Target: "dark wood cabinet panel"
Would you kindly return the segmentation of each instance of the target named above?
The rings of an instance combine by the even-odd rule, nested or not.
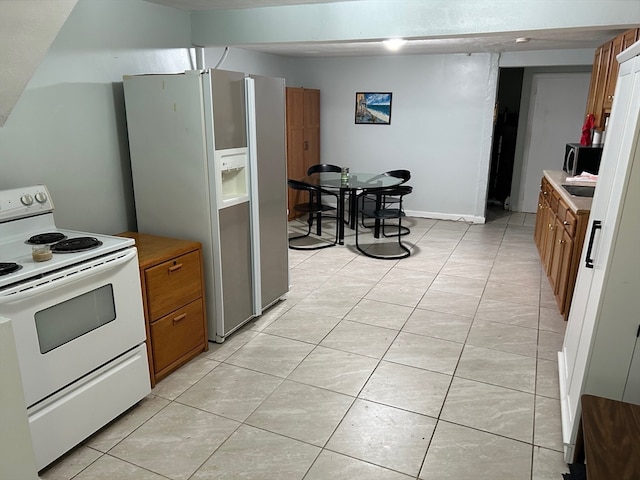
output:
[[[289,178],[299,178],[304,177],[309,166],[320,163],[320,91],[315,89],[287,87],[286,92],[287,155],[287,174]],[[289,190],[288,206],[290,219],[295,217],[293,206],[302,200],[292,196],[291,190]]]

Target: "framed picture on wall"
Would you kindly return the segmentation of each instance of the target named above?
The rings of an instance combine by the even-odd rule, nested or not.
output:
[[[355,124],[363,124],[390,125],[391,116],[392,96],[392,92],[356,92],[355,113]]]

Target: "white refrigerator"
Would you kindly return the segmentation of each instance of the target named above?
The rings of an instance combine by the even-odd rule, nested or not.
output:
[[[285,87],[283,79],[213,69],[173,74],[124,76],[123,80],[138,230],[144,233],[201,241],[203,254],[209,340],[219,342],[283,297],[288,290],[287,193],[285,126]]]

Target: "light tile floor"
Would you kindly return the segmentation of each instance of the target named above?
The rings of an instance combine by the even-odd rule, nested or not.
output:
[[[220,345],[211,344],[211,349],[158,384],[146,399],[41,473],[42,479],[131,479],[390,480],[413,479],[560,480],[567,469],[563,462],[556,353],[561,346],[565,324],[559,315],[533,243],[534,215],[499,212],[485,225],[407,218],[412,233],[405,240],[412,245],[412,257],[398,261],[373,260],[356,253],[351,236],[344,245],[313,252],[290,251],[291,290],[285,299]]]

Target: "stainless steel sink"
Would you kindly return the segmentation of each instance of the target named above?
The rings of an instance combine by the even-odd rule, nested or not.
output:
[[[574,196],[585,197],[594,197],[595,186],[590,186],[568,185],[564,185],[563,183],[562,187],[570,194]]]

